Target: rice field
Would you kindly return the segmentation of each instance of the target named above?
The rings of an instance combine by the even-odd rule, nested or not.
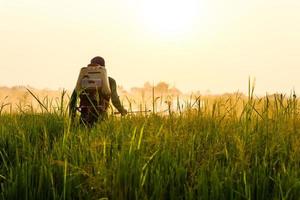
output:
[[[62,97],[62,103],[58,103],[56,109],[48,109],[43,105],[38,112],[33,109],[23,109],[19,112],[2,112],[0,116],[0,198],[5,200],[14,199],[113,199],[145,200],[152,199],[215,199],[300,199],[300,121],[298,100],[296,96],[275,95],[258,98],[253,95],[253,91],[250,87],[247,99],[235,97],[219,98],[209,101],[203,97],[192,99],[184,108],[179,106],[173,110],[170,106],[165,114],[159,112],[131,114],[124,117],[111,115],[107,121],[101,122],[90,130],[75,123],[71,123]],[[148,107],[154,111],[157,103],[154,99],[153,104]]]

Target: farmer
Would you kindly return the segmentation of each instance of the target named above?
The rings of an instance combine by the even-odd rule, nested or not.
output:
[[[127,110],[123,107],[120,101],[117,91],[117,86],[116,81],[112,78],[107,76],[105,65],[105,60],[101,57],[98,56],[93,58],[88,66],[81,69],[77,82],[76,87],[73,92],[71,98],[69,108],[69,112],[72,119],[75,117],[77,109],[81,112],[80,121],[87,126],[91,126],[99,120],[104,120],[107,116],[107,111],[109,104],[110,98],[112,101],[112,103],[122,116],[127,114]],[[79,108],[76,107],[78,96],[80,100],[80,104]]]

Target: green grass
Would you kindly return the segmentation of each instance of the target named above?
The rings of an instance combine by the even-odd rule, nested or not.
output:
[[[0,115],[0,199],[9,199],[139,199],[300,199],[300,122],[297,99],[293,97],[287,98],[280,96],[273,98],[256,99],[251,95],[247,101],[240,100],[242,105],[241,109],[233,101],[226,99],[219,99],[203,107],[191,108],[180,113],[173,113],[169,116],[150,115],[146,116],[141,115],[129,116],[122,118],[112,117],[89,130],[79,126],[70,126],[69,120],[63,112],[37,114],[33,112],[13,113]]]

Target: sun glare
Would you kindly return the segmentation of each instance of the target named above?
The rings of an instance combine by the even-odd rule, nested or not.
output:
[[[148,31],[154,32],[162,36],[170,37],[173,36],[183,35],[191,31],[193,31],[196,21],[199,20],[199,17],[204,10],[200,3],[199,4],[200,0],[148,0],[143,2],[140,10],[141,14],[141,23],[145,26]]]

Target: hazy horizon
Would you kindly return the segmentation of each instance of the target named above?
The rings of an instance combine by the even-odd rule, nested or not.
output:
[[[80,68],[86,66],[92,57],[99,55],[105,58],[109,75],[115,78],[118,84],[127,89],[136,86],[142,86],[145,82],[156,83],[164,81],[184,92],[200,90],[202,92],[209,90],[213,93],[220,93],[240,91],[246,93],[248,88],[248,77],[256,78],[256,94],[280,92],[289,94],[291,90],[300,91],[300,80],[298,76],[300,72],[300,1],[294,0],[255,0],[249,1],[217,0],[167,0],[161,1],[157,0],[147,1],[124,0],[106,1],[91,0],[74,2],[69,0],[58,0],[48,1],[28,0],[24,2],[20,0],[0,0],[0,21],[1,25],[0,50],[0,86],[28,85],[40,89],[47,88],[55,90],[61,88],[72,89],[75,85]]]

